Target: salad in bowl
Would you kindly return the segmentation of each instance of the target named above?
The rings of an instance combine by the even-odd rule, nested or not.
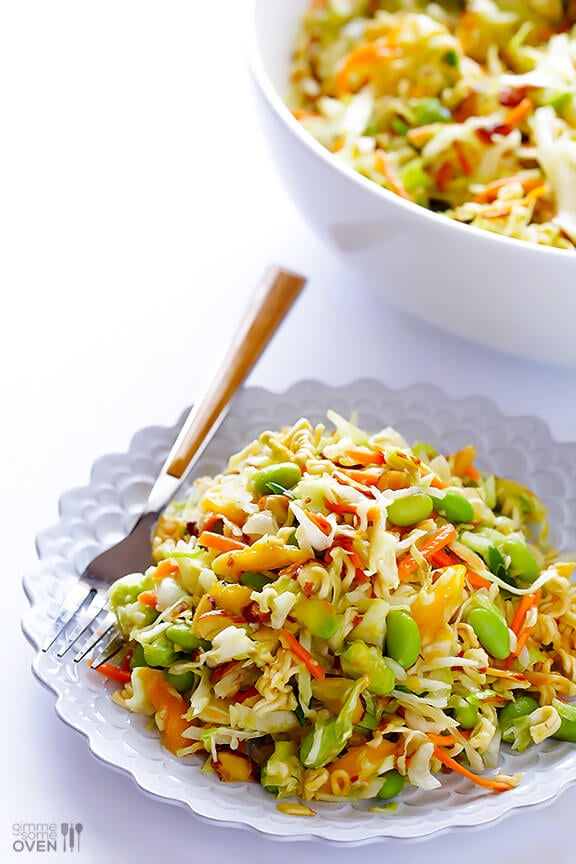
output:
[[[460,222],[503,235],[540,244],[574,250],[576,243],[576,5],[570,0],[446,0],[436,3],[413,0],[312,0],[299,28],[291,71],[290,107],[302,126],[340,161],[389,191]]]

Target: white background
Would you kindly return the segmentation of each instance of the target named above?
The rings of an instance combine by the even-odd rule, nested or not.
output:
[[[67,488],[87,482],[92,461],[104,452],[125,450],[134,431],[147,424],[171,424],[194,398],[202,378],[230,334],[252,288],[267,263],[275,260],[309,275],[309,287],[250,380],[277,390],[304,376],[337,383],[374,375],[393,387],[429,379],[454,396],[477,393],[491,397],[508,414],[535,413],[547,420],[558,439],[576,439],[575,372],[538,366],[474,348],[404,316],[346,272],[333,252],[319,245],[288,199],[260,131],[244,56],[245,0],[168,0],[152,3],[141,0],[4,0],[0,5],[1,326],[0,337],[2,491],[1,502],[2,573],[1,682],[0,860],[38,860],[38,855],[11,852],[13,822],[81,821],[85,825],[79,862],[289,862],[372,862],[377,857],[412,864],[417,861],[572,862],[574,858],[572,831],[576,791],[567,791],[547,809],[521,812],[481,831],[463,830],[419,844],[392,842],[353,851],[303,843],[277,844],[251,833],[204,824],[183,810],[145,797],[131,782],[91,758],[84,739],[58,721],[52,696],[38,685],[29,670],[32,653],[18,626],[26,603],[20,585],[21,573],[35,562],[34,533],[56,520],[58,496]]]

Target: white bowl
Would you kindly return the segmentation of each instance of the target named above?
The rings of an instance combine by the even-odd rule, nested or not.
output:
[[[341,164],[294,119],[284,102],[288,87],[288,73],[294,37],[308,0],[253,0],[249,60],[257,86],[264,128],[282,178],[301,212],[318,235],[341,254],[346,264],[398,305],[422,319],[472,341],[516,355],[576,367],[576,341],[573,330],[576,319],[576,253],[511,239],[455,222],[402,199]]]

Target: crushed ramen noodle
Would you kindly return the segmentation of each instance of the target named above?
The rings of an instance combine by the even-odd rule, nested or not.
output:
[[[204,771],[215,772],[222,781],[256,781],[276,797],[304,800],[395,799],[407,784],[429,791],[441,786],[440,769],[458,773],[493,792],[505,792],[521,780],[498,772],[502,747],[523,751],[550,738],[576,741],[576,709],[566,700],[576,694],[576,587],[569,582],[573,563],[560,561],[548,541],[546,514],[539,499],[520,483],[478,472],[472,445],[446,456],[421,443],[411,446],[390,426],[371,435],[329,410],[330,429],[301,419],[293,427],[266,432],[234,456],[220,476],[198,478],[188,499],[167,507],[153,537],[153,565],[145,572],[123,576],[111,586],[108,599],[126,643],[117,661],[105,663],[97,671],[123,684],[112,696],[119,705],[152,718],[165,747],[178,757],[204,753]]]
[[[421,0],[311,0],[298,32],[291,69],[290,108],[305,129],[334,155],[335,159],[397,195],[454,219],[496,233],[548,246],[575,249],[576,238],[576,2],[569,0],[450,0],[432,3]]]

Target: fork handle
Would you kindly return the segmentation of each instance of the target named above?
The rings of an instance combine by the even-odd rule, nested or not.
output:
[[[271,267],[265,273],[244,316],[233,340],[216,374],[196,401],[170,451],[149,499],[147,510],[159,510],[167,503],[187,471],[205,448],[223,419],[233,397],[252,369],[304,286],[307,279],[299,275],[279,267]]]

